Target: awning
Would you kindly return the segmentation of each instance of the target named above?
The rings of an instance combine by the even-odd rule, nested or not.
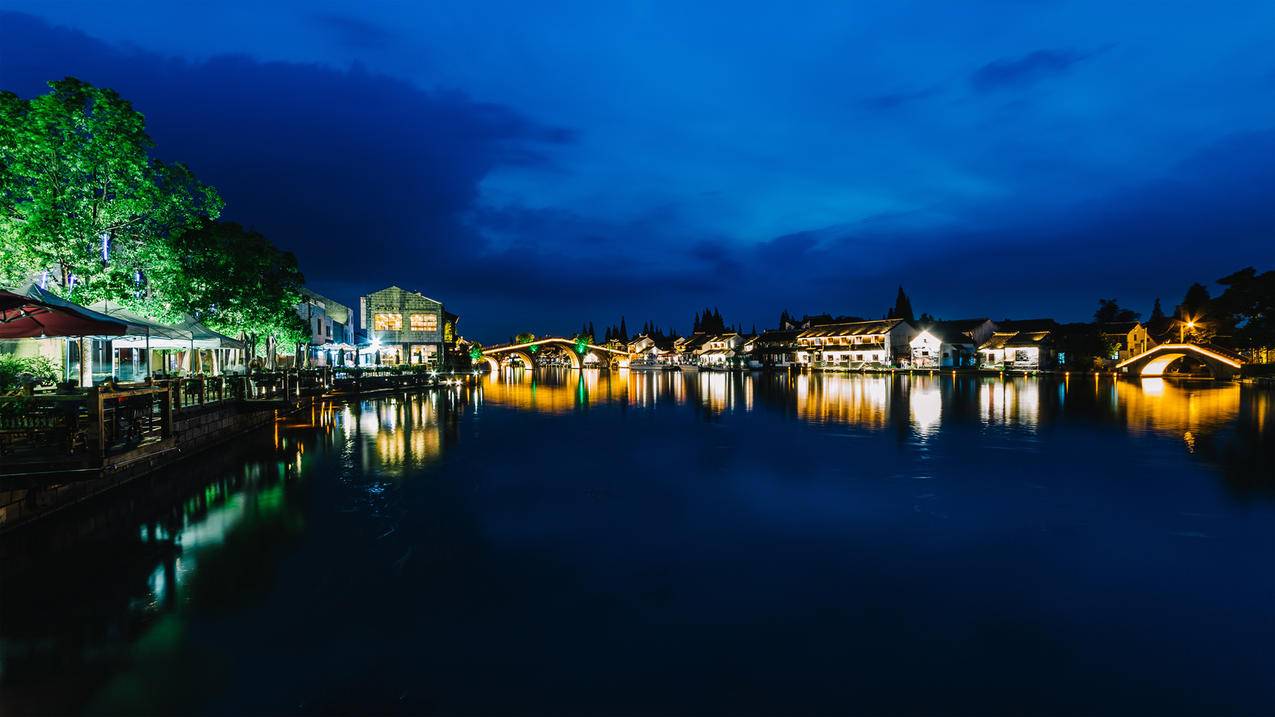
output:
[[[115,302],[99,302],[92,305],[93,309],[117,320],[124,321],[128,327],[125,336],[114,340],[117,347],[143,347],[148,346],[153,349],[191,349],[194,337],[191,332],[178,327],[161,324],[150,320],[125,309]]]
[[[13,291],[0,290],[0,338],[9,339],[25,338],[110,335],[123,335],[127,329],[126,323],[111,317],[62,299],[33,283],[21,289]]]
[[[209,328],[189,315],[186,315],[178,327],[192,334],[195,347],[203,349],[234,349],[241,350],[245,348],[243,342],[221,334]]]

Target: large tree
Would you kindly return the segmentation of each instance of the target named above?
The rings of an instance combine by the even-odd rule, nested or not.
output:
[[[231,222],[210,222],[165,243],[165,270],[153,276],[150,283],[155,295],[170,298],[155,310],[165,312],[171,320],[187,312],[215,330],[243,338],[253,354],[264,342],[282,346],[293,346],[308,340],[309,328],[295,310],[302,298],[300,290],[304,280],[294,255],[277,249],[262,235]]]
[[[1226,289],[1208,305],[1210,317],[1222,327],[1230,332],[1237,347],[1248,352],[1256,352],[1261,355],[1256,360],[1265,361],[1275,345],[1275,271],[1267,271],[1259,275],[1254,267],[1248,267],[1218,280]]]
[[[49,83],[52,91],[26,101],[9,92],[0,92],[0,281],[16,284],[36,275],[45,278],[50,289],[81,302],[107,298],[133,304],[153,298],[146,281],[165,268],[166,244],[192,226],[219,215],[223,203],[215,190],[200,183],[184,165],[159,163],[148,155],[153,143],[145,131],[144,117],[113,90],[95,87],[73,77]]]
[[[887,314],[887,318],[900,319],[910,322],[914,322],[915,318],[914,311],[911,303],[902,286],[900,286],[897,291],[895,304]]]
[[[1099,307],[1094,314],[1094,322],[1101,323],[1128,322],[1135,321],[1139,318],[1140,314],[1132,310],[1120,307],[1117,299],[1113,298],[1107,299],[1100,298],[1098,301]]]

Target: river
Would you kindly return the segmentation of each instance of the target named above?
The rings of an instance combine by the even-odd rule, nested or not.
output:
[[[170,474],[58,517],[6,545],[0,599],[0,709],[5,714],[878,714],[1275,714],[1275,394],[1246,385],[1096,377],[840,376],[519,371],[433,392],[326,404],[182,465]]]

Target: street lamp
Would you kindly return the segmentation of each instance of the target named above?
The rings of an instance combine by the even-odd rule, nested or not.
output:
[[[1193,317],[1188,317],[1187,321],[1183,324],[1180,324],[1180,343],[1185,343],[1185,331],[1189,329],[1194,330],[1196,324]]]

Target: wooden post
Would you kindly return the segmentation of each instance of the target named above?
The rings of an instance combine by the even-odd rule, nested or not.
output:
[[[101,458],[105,452],[105,433],[104,416],[100,394],[100,389],[93,387],[88,389],[86,404],[90,420],[97,426],[94,432],[97,456]]]
[[[174,383],[168,383],[166,387],[167,390],[163,392],[163,404],[162,413],[163,417],[162,436],[167,439],[173,435],[173,399]]]

